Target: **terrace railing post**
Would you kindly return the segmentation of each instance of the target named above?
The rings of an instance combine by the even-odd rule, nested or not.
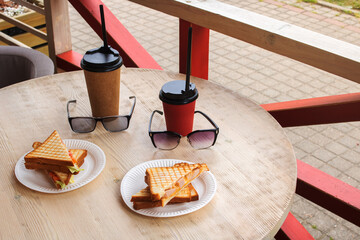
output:
[[[53,61],[56,67],[56,55],[72,50],[72,46],[70,28],[69,14],[68,5],[68,0],[45,0],[44,3],[46,11],[45,12],[46,22],[48,41],[49,52],[49,56]]]
[[[188,34],[188,29],[191,24],[192,28],[192,46],[191,69],[191,76],[198,77],[204,79],[208,79],[209,61],[209,29],[193,24],[179,18],[179,73],[186,73],[186,58],[187,54]]]

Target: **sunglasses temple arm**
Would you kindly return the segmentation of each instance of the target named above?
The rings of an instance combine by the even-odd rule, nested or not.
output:
[[[155,111],[153,111],[150,118],[149,127],[148,129],[149,135],[151,134],[151,130],[152,120],[155,113]]]
[[[70,103],[76,103],[76,100],[71,100],[67,102],[67,113],[69,119],[70,117],[69,107]]]
[[[153,131],[151,131],[152,120],[155,113],[159,113],[159,114],[163,115],[163,112],[158,110],[154,110],[151,115],[149,125],[149,126],[148,130],[149,134]]]
[[[200,111],[195,111],[195,113],[199,113],[203,115],[216,129],[218,132],[219,128],[215,122],[207,115],[204,113]]]
[[[134,102],[130,111],[130,115],[129,113],[130,118],[131,118],[134,111],[134,110],[136,103],[136,97],[134,96],[130,96],[129,99],[134,99]]]

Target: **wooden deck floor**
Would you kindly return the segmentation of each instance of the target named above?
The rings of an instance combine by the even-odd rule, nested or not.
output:
[[[47,42],[44,40],[30,33],[23,31],[17,27],[3,20],[0,20],[0,31],[1,31],[11,36],[17,40],[27,45],[32,48],[37,50],[49,56]],[[25,23],[40,30],[41,31],[46,32],[45,16],[33,11],[24,14],[16,17],[16,19]],[[1,41],[0,41],[0,45],[8,45]]]

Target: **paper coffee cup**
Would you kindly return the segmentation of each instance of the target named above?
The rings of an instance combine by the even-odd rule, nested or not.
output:
[[[185,81],[181,80],[178,80],[169,82],[163,85],[160,91],[159,98],[163,103],[163,107],[164,111],[167,130],[179,133],[180,135],[185,136],[191,132],[192,132],[193,126],[194,115],[196,100],[198,97],[198,92],[195,86],[195,84],[191,83],[188,91],[185,91]]]
[[[81,66],[84,70],[84,72],[92,113],[93,117],[101,117],[119,115],[120,83],[120,74],[123,61],[118,51],[109,46],[103,47],[98,48],[87,51],[81,62]]]

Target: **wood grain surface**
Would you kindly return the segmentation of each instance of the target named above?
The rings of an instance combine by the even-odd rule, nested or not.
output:
[[[99,124],[94,132],[86,134],[79,134],[72,132],[68,123],[66,111],[67,100],[76,99],[77,103],[71,110],[71,115],[82,116],[90,115],[90,107],[83,72],[79,71],[59,74],[31,80],[0,89],[0,149],[2,154],[0,172],[0,211],[2,215],[0,222],[0,239],[200,239],[268,239],[273,237],[280,227],[288,214],[294,196],[296,181],[296,161],[292,147],[280,125],[264,110],[253,102],[221,86],[201,79],[191,78],[199,90],[199,97],[196,103],[196,109],[205,112],[219,125],[220,131],[217,142],[214,147],[204,150],[195,150],[183,139],[178,147],[171,151],[163,151],[154,148],[147,132],[150,115],[153,110],[163,108],[158,96],[161,86],[167,81],[177,79],[185,79],[185,75],[156,70],[122,68],[120,106],[120,114],[128,114],[132,103],[127,98],[134,94],[137,98],[137,104],[128,130],[117,133],[109,133]],[[216,194],[210,203],[201,209],[188,215],[171,218],[155,218],[145,217],[130,210],[124,203],[120,194],[120,183],[125,174],[136,165],[150,160],[171,158],[206,163],[216,178],[218,186]],[[106,166],[102,173],[92,182],[76,190],[60,194],[47,194],[30,190],[17,181],[14,172],[15,164],[23,154],[30,150],[33,141],[42,141],[56,128],[63,139],[82,139],[95,143],[106,153]],[[206,122],[196,118],[194,128],[207,128]],[[154,126],[159,128],[164,127],[160,121]]]

